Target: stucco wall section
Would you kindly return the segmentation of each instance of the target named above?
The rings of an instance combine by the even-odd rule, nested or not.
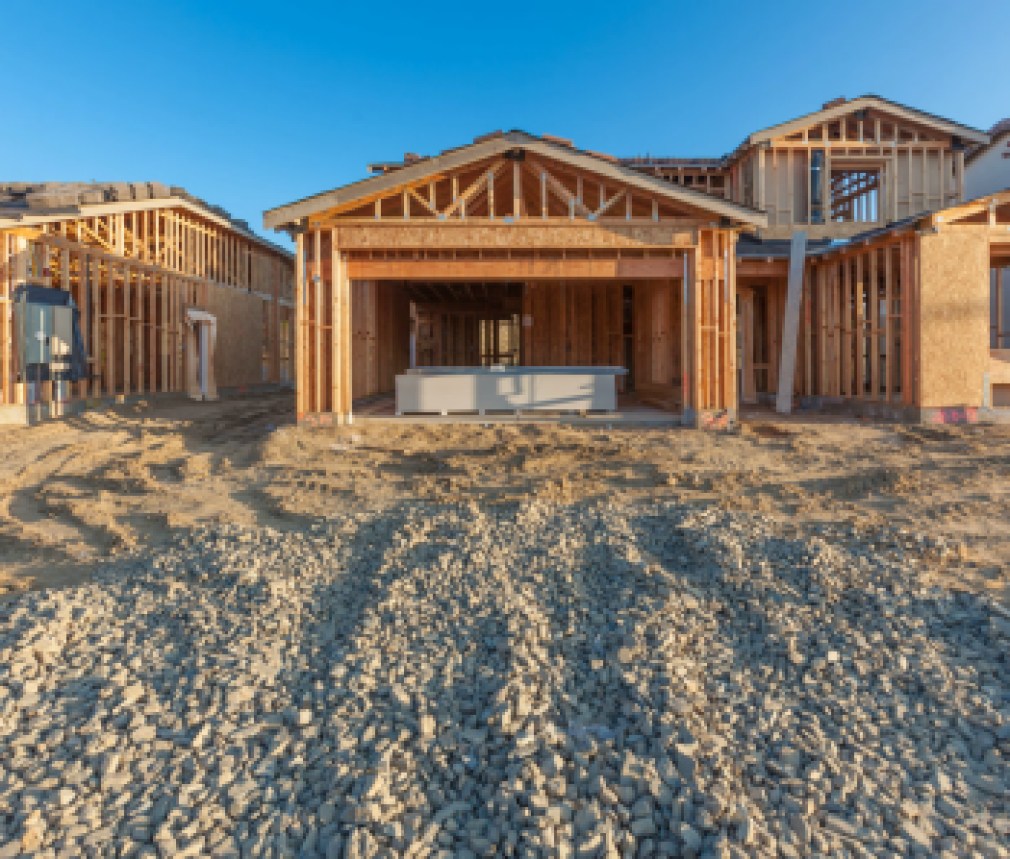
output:
[[[975,226],[946,227],[943,232],[921,236],[919,244],[920,406],[924,408],[955,406],[980,407],[983,403],[983,380],[989,365],[989,252],[987,228]]]

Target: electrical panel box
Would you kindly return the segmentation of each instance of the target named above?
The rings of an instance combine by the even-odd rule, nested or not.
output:
[[[17,290],[13,304],[19,368],[23,381],[31,383],[46,381],[76,381],[87,377],[87,358],[79,325],[79,312],[68,293],[47,287],[28,285]]]

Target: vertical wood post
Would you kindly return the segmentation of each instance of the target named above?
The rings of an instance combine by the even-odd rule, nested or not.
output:
[[[294,374],[296,389],[296,418],[300,420],[305,416],[309,381],[304,364],[305,358],[305,334],[307,323],[306,291],[304,254],[305,250],[305,232],[299,232],[296,237],[295,312],[295,361]]]
[[[786,304],[782,338],[782,348],[776,397],[776,411],[781,414],[790,414],[792,407],[792,400],[795,377],[796,355],[801,303],[803,292],[803,278],[806,255],[806,232],[801,230],[793,233],[790,248],[790,265],[787,286]]]

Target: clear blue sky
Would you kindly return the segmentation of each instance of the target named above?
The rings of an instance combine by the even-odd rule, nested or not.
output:
[[[872,92],[985,129],[1010,112],[1010,0],[840,2],[716,2],[435,3],[184,0],[85,3],[50,0],[20,5],[7,19],[2,60],[5,75],[0,180],[156,180],[181,186],[261,228],[262,210],[363,177],[367,162],[400,158],[405,151],[429,154],[501,127],[562,135],[582,147],[619,154],[720,155],[734,147],[748,132],[815,109],[830,98]]]

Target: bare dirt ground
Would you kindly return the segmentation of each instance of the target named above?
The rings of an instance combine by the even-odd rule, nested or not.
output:
[[[932,571],[951,586],[982,589],[1007,601],[1010,566],[1010,480],[1010,428],[903,426],[754,415],[737,431],[714,433],[659,429],[616,429],[547,425],[375,425],[323,428],[294,426],[290,395],[277,394],[210,403],[164,402],[93,412],[62,422],[4,431],[4,455],[0,463],[0,588],[7,590],[76,583],[109,556],[157,547],[195,527],[218,523],[297,529],[350,505],[379,507],[405,499],[507,501],[534,498],[563,503],[582,499],[669,500],[763,514],[789,528],[807,531],[825,523],[850,523],[862,530],[900,528],[940,541]]]

